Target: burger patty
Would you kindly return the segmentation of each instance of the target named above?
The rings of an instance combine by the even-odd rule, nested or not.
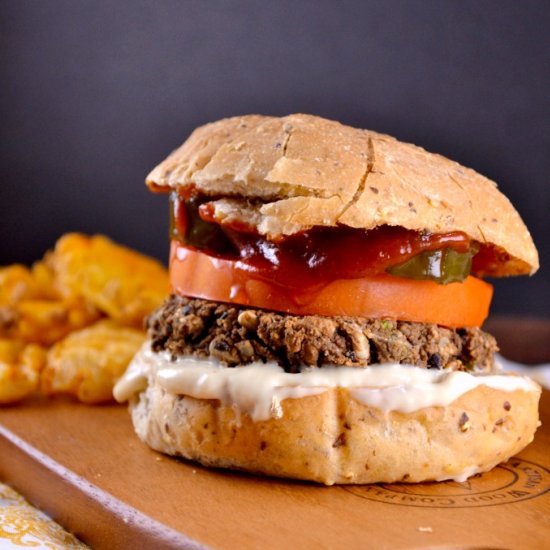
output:
[[[494,337],[476,328],[451,329],[432,324],[352,317],[297,316],[198,299],[193,299],[173,295],[147,319],[147,323],[154,352],[167,351],[174,357],[188,355],[216,358],[231,367],[252,362],[276,362],[288,372],[298,372],[304,367],[340,366],[363,367],[371,364],[393,362],[411,364],[426,368],[460,370],[490,371],[494,366],[493,353],[498,349]]]

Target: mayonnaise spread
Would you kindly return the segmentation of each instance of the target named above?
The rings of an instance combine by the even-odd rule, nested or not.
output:
[[[345,388],[349,390],[351,397],[364,404],[375,407],[385,412],[396,411],[407,413],[431,406],[446,406],[468,391],[481,385],[504,391],[539,391],[539,386],[527,377],[508,374],[473,374],[465,372],[429,369],[394,363],[370,366],[366,368],[336,367],[313,368],[301,373],[287,373],[276,364],[256,363],[240,367],[228,368],[217,361],[192,357],[184,357],[173,360],[167,352],[154,353],[146,343],[113,389],[116,400],[122,402],[142,391],[156,379],[157,384],[169,392],[204,399],[216,399],[225,404],[237,406],[241,411],[246,412],[255,420],[263,420],[282,415],[281,403],[284,399],[297,398],[320,394],[331,388]]]

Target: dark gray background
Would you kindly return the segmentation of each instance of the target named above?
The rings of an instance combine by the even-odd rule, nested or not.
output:
[[[529,225],[542,257],[542,271],[534,277],[497,282],[493,311],[550,316],[549,258],[550,150],[548,135],[550,75],[548,64],[550,16],[549,2],[485,1],[310,1],[238,2],[43,1],[3,1],[0,5],[1,89],[0,116],[2,181],[0,187],[0,264],[34,261],[66,231],[103,232],[121,242],[164,259],[167,253],[167,199],[149,194],[142,183],[146,173],[198,125],[221,117],[246,113],[282,114],[303,111],[388,133],[450,157],[495,179]]]

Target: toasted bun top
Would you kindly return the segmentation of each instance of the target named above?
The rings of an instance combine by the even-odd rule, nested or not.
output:
[[[237,219],[255,226],[260,233],[272,238],[293,234],[317,226],[345,226],[368,229],[383,225],[401,226],[408,229],[438,233],[462,231],[472,239],[497,250],[500,262],[490,275],[515,275],[535,272],[539,265],[538,254],[528,230],[509,200],[498,189],[496,183],[442,156],[430,153],[419,147],[373,131],[357,129],[311,115],[295,114],[281,118],[253,115],[225,119],[197,128],[185,143],[160,164],[147,176],[146,182],[152,189],[193,188],[199,193],[212,196],[215,216],[221,223]]]

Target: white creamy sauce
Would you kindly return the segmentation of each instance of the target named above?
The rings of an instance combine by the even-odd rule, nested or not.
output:
[[[216,399],[249,414],[255,421],[282,416],[281,402],[285,399],[316,395],[333,388],[347,388],[352,397],[363,404],[375,407],[385,412],[396,411],[407,413],[431,406],[445,406],[479,385],[505,391],[538,391],[540,387],[527,377],[502,374],[473,374],[465,372],[447,372],[394,363],[371,366],[364,368],[338,367],[313,368],[301,373],[287,373],[276,364],[252,364],[242,367],[228,368],[218,362],[190,357],[180,358],[172,361],[168,353],[153,353],[147,343],[133,360],[125,374],[114,387],[114,396],[120,403],[146,388],[150,380],[156,379],[157,383],[171,393],[205,399]]]
[[[464,482],[470,477],[478,473],[482,473],[482,472],[486,471],[486,468],[481,468],[478,466],[470,466],[465,468],[461,472],[451,475],[445,475],[435,479],[437,481],[441,481],[452,480],[458,482]]]

